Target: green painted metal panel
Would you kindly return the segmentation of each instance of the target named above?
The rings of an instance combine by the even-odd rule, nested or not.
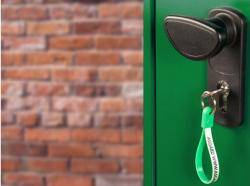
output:
[[[207,1],[193,0],[184,0],[180,1],[174,0],[146,0],[145,5],[144,41],[145,45],[144,50],[145,54],[144,56],[145,68],[144,75],[145,91],[144,130],[145,134],[144,139],[145,156],[144,183],[145,186],[196,186],[203,185],[197,177],[194,164],[194,158],[201,131],[200,125],[201,115],[200,96],[206,88],[206,61],[200,62],[190,60],[180,55],[172,46],[166,36],[163,26],[163,21],[166,16],[172,14],[183,15],[200,18],[207,18],[209,11],[214,8],[221,7],[231,7],[239,10],[247,17],[247,53],[245,70],[246,74],[245,85],[245,109],[244,122],[241,127],[232,129],[223,127],[218,125],[214,126],[213,131],[215,143],[220,162],[221,174],[218,182],[212,185],[223,186],[250,186],[250,180],[249,174],[250,168],[250,0],[211,0]],[[208,172],[210,171],[210,165],[209,158],[205,156],[205,165]]]

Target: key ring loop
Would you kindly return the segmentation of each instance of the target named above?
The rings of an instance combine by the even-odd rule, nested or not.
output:
[[[203,183],[206,184],[210,184],[217,181],[219,177],[220,171],[219,161],[218,158],[215,146],[213,140],[212,132],[212,128],[214,124],[214,114],[211,113],[213,108],[207,107],[203,109],[202,114],[202,120],[201,125],[202,129],[202,133],[197,149],[195,159],[195,165],[198,176]],[[203,167],[203,155],[205,146],[207,147],[212,167],[212,173],[211,178],[208,178]]]
[[[210,106],[213,110],[212,109],[212,114],[215,114],[216,110],[216,104],[217,106],[216,100],[213,95],[217,92],[214,92],[206,91],[202,94],[201,99],[201,104],[203,109],[208,106]],[[212,103],[212,106],[208,104],[207,106],[205,103],[205,99],[208,99],[206,98],[210,98]]]

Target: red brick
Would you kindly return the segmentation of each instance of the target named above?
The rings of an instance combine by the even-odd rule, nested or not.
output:
[[[133,112],[137,112],[141,113],[143,110],[143,99],[141,98],[134,98],[132,99],[132,98],[127,101],[126,106],[127,111]]]
[[[46,155],[46,145],[42,144],[34,143],[16,142],[9,142],[7,143],[2,143],[2,153],[3,155],[20,156],[42,156]]]
[[[21,80],[47,80],[49,77],[49,72],[48,70],[40,69],[8,69],[3,71],[3,77],[4,79]]]
[[[23,3],[23,0],[2,0],[2,3],[5,4],[10,4],[8,5],[14,4],[18,4]]]
[[[123,60],[125,64],[134,65],[140,65],[140,67],[143,63],[143,55],[141,51],[134,51],[132,52],[127,52],[123,53]]]
[[[85,4],[78,5],[80,4],[76,4],[71,7],[70,12],[71,13],[73,18],[82,18],[86,17],[87,18],[96,17],[97,15],[97,11],[96,6],[90,6],[92,5],[86,6],[83,5]]]
[[[25,108],[25,102],[24,98],[17,97],[13,96],[8,96],[10,97],[6,97],[4,100],[3,98],[4,109],[5,109],[9,111],[15,111],[20,110]]]
[[[44,1],[46,4],[57,5],[57,4],[60,5],[60,3],[67,2],[69,2],[69,0],[44,0]],[[85,2],[87,1],[89,0],[85,0]]]
[[[23,136],[22,131],[22,129],[18,127],[2,127],[1,130],[1,136],[2,140],[21,140]]]
[[[88,36],[59,36],[55,37],[51,37],[49,40],[49,48],[56,49],[74,50],[79,49],[86,49],[91,48],[94,46],[94,42],[93,38],[92,38]]]
[[[136,3],[138,2],[133,3],[129,2],[130,3],[126,3],[110,4],[112,3],[100,5],[99,10],[99,16],[102,17],[109,17],[118,18],[116,17],[125,18],[141,18],[143,13],[142,8],[142,7],[141,3]]]
[[[23,111],[25,112],[21,112],[17,113],[17,123],[25,127],[31,127],[37,125],[39,122],[39,115],[35,112],[26,111],[28,112]]]
[[[53,110],[60,111],[64,111],[73,112],[77,111],[78,112],[90,112],[95,110],[96,108],[96,104],[97,104],[95,100],[87,99],[79,97],[61,97],[63,98],[57,97],[59,98],[54,98],[52,101],[52,106]]]
[[[2,110],[1,113],[1,123],[2,125],[6,125],[13,124],[14,120],[14,113],[10,111],[6,111]]]
[[[2,95],[6,94],[9,88],[9,83],[5,81],[4,80],[1,84],[1,93]]]
[[[26,129],[25,134],[25,139],[28,141],[43,141],[47,142],[54,141],[64,142],[69,140],[70,138],[70,131],[66,129]]]
[[[45,112],[44,114],[43,112],[42,119],[42,125],[48,127],[55,127],[59,126],[64,125],[64,117],[63,113],[57,112]]]
[[[25,98],[23,98],[11,96],[12,97],[6,97],[6,99],[4,99],[4,107],[7,111],[8,110],[12,112],[15,111],[21,111],[19,110],[25,109]]]
[[[142,157],[143,153],[143,151],[142,146],[138,145],[102,145],[101,147],[100,145],[98,150],[101,156],[111,158],[138,158]]]
[[[129,98],[141,98],[143,95],[143,84],[140,82],[135,82],[131,83],[124,83],[123,87],[122,92],[123,97],[131,99]]]
[[[1,109],[2,107],[4,111],[5,110],[7,109],[7,98],[5,97],[1,97]]]
[[[122,23],[122,33],[126,35],[126,34],[129,35],[142,35],[143,31],[143,20],[141,20],[135,19],[137,20],[131,19],[127,19],[129,20],[123,20]]]
[[[49,156],[56,157],[90,157],[95,156],[95,152],[93,148],[90,144],[84,144],[72,143],[68,144],[62,143],[58,144],[58,143],[56,144],[49,144],[48,151]]]
[[[20,35],[24,34],[24,23],[16,22],[3,22],[2,25],[2,34],[3,36],[8,35]]]
[[[44,82],[37,82],[33,83],[29,83],[27,87],[27,92],[29,95],[36,96],[64,96],[68,94],[69,92],[69,87],[65,84],[58,83],[54,83],[48,82],[50,83]]]
[[[96,69],[91,68],[77,69],[73,69],[67,68],[69,69],[54,69],[52,72],[52,79],[56,81],[85,81],[83,82],[90,81],[95,81],[97,76],[97,72]]]
[[[100,36],[96,38],[96,47],[99,49],[140,49],[141,47],[141,38],[137,36]]]
[[[70,19],[72,16],[69,9],[69,6],[62,6],[58,5],[60,6],[54,6],[50,7],[49,11],[49,15],[51,19]]]
[[[87,20],[85,21],[77,22],[72,25],[74,31],[78,34],[94,34],[98,33],[105,34],[116,34],[121,32],[121,25],[119,21],[107,20]]]
[[[68,23],[63,21],[58,22],[54,22],[50,21],[52,22],[34,22],[28,23],[27,28],[27,33],[30,35],[34,35],[57,34],[64,34],[69,32],[69,25]]]
[[[119,53],[115,52],[103,52],[99,51],[97,52],[81,52],[77,53],[76,58],[76,64],[81,65],[112,65],[119,64],[120,62],[120,57]]]
[[[72,60],[72,54],[67,52],[34,52],[32,53],[28,53],[25,55],[26,59],[25,64],[28,65],[67,65],[71,64]]]
[[[47,180],[48,186],[93,186],[93,183],[92,178],[80,175],[79,176],[75,175],[71,175],[63,174],[65,175],[59,174],[57,175],[52,175],[47,177]]]
[[[86,18],[95,17],[97,13],[96,11],[96,7],[94,6],[86,6],[83,4],[72,4],[74,5],[66,6],[52,6],[50,9],[50,17],[54,19],[64,19],[81,18]]]
[[[112,143],[119,143],[121,139],[121,135],[120,130],[116,129],[73,129],[71,135],[73,141],[93,142]]]
[[[143,126],[143,117],[142,115],[138,115],[134,114],[135,115],[124,115],[122,118],[122,125],[124,125],[126,127],[134,127],[139,128]]]
[[[49,158],[43,159],[40,158],[36,159],[27,159],[25,162],[25,168],[26,168],[31,171],[40,172],[62,172],[67,170],[67,160],[61,159],[47,159]]]
[[[78,83],[73,85],[72,84],[71,89],[74,95],[86,97],[92,97],[97,96],[97,93],[96,86],[94,85]]]
[[[31,4],[40,4],[44,2],[44,0],[24,0],[28,5],[28,3]]]
[[[125,103],[124,99],[120,98],[105,98],[101,100],[100,101],[100,110],[104,112],[121,112],[125,110]]]
[[[142,130],[137,130],[139,129],[135,130],[128,129],[123,131],[122,132],[122,142],[125,143],[134,144],[138,143],[142,143],[143,138],[143,134]]]
[[[41,50],[45,49],[45,38],[43,37],[7,37],[7,36],[3,38],[3,48],[6,49],[23,50],[23,51],[34,50]]]
[[[143,185],[143,180],[141,175],[123,174],[118,174],[120,175],[98,175],[96,178],[96,182],[95,182],[97,186],[125,186],[123,185],[128,186],[138,186]]]
[[[1,85],[1,89],[2,95],[7,96],[23,96],[24,94],[24,83],[19,82],[7,81],[2,81]]]
[[[88,160],[74,159],[76,160],[72,160],[71,166],[71,170],[72,172],[83,173],[115,173],[119,171],[119,165],[116,161],[112,160]]]
[[[21,163],[20,159],[12,158],[8,158],[2,157],[1,164],[1,170],[4,171],[15,171],[19,169],[20,169]]]
[[[42,177],[39,175],[35,173],[29,172],[15,172],[11,173],[5,173],[3,177],[3,182],[7,184],[15,185],[35,186],[42,186]]]
[[[143,162],[139,159],[137,160],[126,160],[122,163],[123,169],[125,173],[129,173],[130,175],[130,173],[135,174],[142,174],[143,170]]]
[[[44,7],[38,6],[32,6],[12,7],[8,6],[10,7],[7,7],[3,8],[3,19],[8,20],[39,20],[46,19],[47,17],[47,11]]]
[[[67,125],[70,127],[89,127],[91,124],[91,116],[87,114],[81,113],[68,113],[67,116]]]
[[[121,117],[119,115],[115,114],[97,114],[95,117],[94,122],[95,120],[95,126],[102,127],[102,128],[113,127],[119,127],[121,124]]]
[[[107,84],[106,83],[102,84],[96,85],[95,95],[98,96],[102,96],[102,97],[106,96],[107,97],[113,97],[120,96],[121,94],[121,86],[118,84]]]
[[[23,63],[24,55],[21,53],[6,52],[2,52],[1,57],[2,55],[2,65],[4,66],[8,66],[21,65]]]
[[[119,67],[104,67],[99,69],[99,79],[102,81],[111,81],[115,82],[124,81],[140,81],[142,77],[141,76],[141,71],[136,68],[124,67],[123,68]]]
[[[95,85],[93,84],[87,84],[89,85],[83,84],[78,83],[71,86],[72,93],[78,96],[91,97],[97,97],[102,96],[100,97],[109,96],[119,96],[121,92],[121,88],[119,85],[105,84],[106,83],[102,84]]]
[[[28,96],[24,99],[25,105],[25,109],[30,110],[36,112],[41,112],[48,111],[50,107],[49,99],[45,97],[34,97]]]

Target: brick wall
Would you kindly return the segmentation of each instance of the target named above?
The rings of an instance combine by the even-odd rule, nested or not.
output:
[[[9,186],[136,186],[141,185],[142,173],[142,103],[142,53],[141,49],[142,41],[142,2],[138,0],[18,0],[2,0],[2,85],[2,186]]]

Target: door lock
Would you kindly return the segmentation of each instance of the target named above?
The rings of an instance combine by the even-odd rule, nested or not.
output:
[[[201,101],[203,109],[207,106],[205,105],[213,105],[213,113],[216,113],[216,110],[218,110],[225,113],[227,112],[228,97],[230,92],[230,89],[228,83],[224,81],[220,81],[219,83],[218,81],[218,89],[211,91],[206,91],[202,94],[201,99]],[[205,103],[206,102],[208,103]]]
[[[194,60],[201,60],[208,59],[208,90],[212,91],[213,90],[218,89],[218,83],[223,81],[228,83],[230,87],[230,93],[225,97],[221,97],[221,103],[226,100],[227,102],[226,107],[217,111],[215,115],[215,121],[222,125],[234,127],[234,126],[238,126],[242,123],[243,113],[244,74],[245,54],[246,30],[246,22],[244,16],[239,12],[233,9],[227,8],[218,8],[210,11],[208,19],[199,19],[183,16],[177,16],[175,15],[167,16],[164,21],[165,29],[169,39],[174,47],[179,53],[188,58]]]

